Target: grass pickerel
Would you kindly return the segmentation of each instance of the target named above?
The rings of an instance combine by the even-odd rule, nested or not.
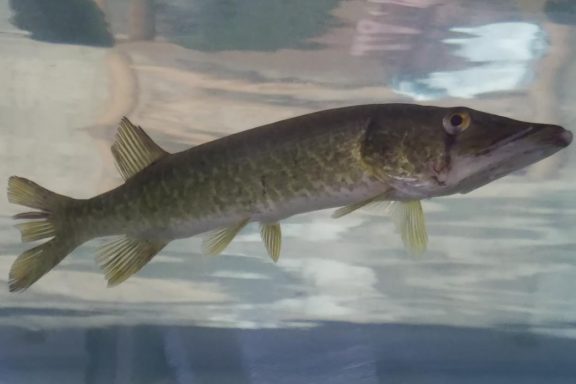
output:
[[[75,199],[52,192],[27,179],[14,176],[8,180],[8,198],[10,202],[36,209],[14,216],[28,221],[18,224],[24,242],[51,239],[18,255],[9,273],[9,290],[18,292],[29,287],[80,245],[94,238],[115,235],[121,236],[100,249],[97,260],[110,286],[117,285],[138,271],[172,240],[207,233],[203,243],[204,252],[211,255],[221,253],[244,226],[251,222],[259,222],[261,236],[270,257],[275,261],[279,259],[281,244],[280,220],[304,212],[338,207],[333,216],[340,217],[372,203],[388,202],[393,220],[407,249],[414,253],[424,252],[427,242],[426,226],[420,201],[426,198],[468,192],[553,154],[571,143],[572,134],[560,126],[519,121],[463,107],[448,108],[407,104],[373,104],[347,107],[316,112],[262,126],[214,140],[171,155],[161,148],[138,126],[123,118],[110,151],[125,182],[116,188],[88,199]]]

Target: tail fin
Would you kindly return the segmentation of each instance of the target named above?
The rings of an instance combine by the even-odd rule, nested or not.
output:
[[[76,236],[74,231],[66,225],[66,211],[76,200],[50,191],[29,180],[12,175],[8,182],[8,202],[38,209],[39,211],[21,213],[13,216],[17,219],[40,219],[40,221],[31,221],[18,224],[17,228],[21,231],[22,241],[26,242],[49,238],[53,238],[45,243],[30,249],[21,254],[12,265],[9,275],[9,291],[21,291],[26,289],[54,267],[79,245],[83,242]]]

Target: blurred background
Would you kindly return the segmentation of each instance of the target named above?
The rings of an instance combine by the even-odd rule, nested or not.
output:
[[[221,257],[210,258],[200,255],[200,237],[174,242],[141,271],[118,288],[108,289],[93,259],[100,239],[83,246],[25,293],[12,294],[0,289],[0,383],[513,383],[573,383],[576,376],[576,300],[571,293],[576,287],[576,178],[574,148],[569,148],[548,159],[469,194],[424,201],[430,237],[429,250],[423,258],[408,258],[385,212],[365,210],[335,221],[324,211],[291,217],[284,225],[283,255],[276,266],[267,257],[256,226],[246,228]],[[462,105],[523,120],[559,124],[576,131],[576,2],[567,0],[0,0],[0,190],[5,190],[9,175],[25,176],[61,194],[88,198],[122,183],[109,153],[118,122],[124,114],[140,125],[165,149],[174,151],[263,124],[317,110],[364,103],[408,102],[446,106]],[[10,216],[21,211],[2,197],[0,207],[0,282],[6,287],[9,267],[25,248]]]

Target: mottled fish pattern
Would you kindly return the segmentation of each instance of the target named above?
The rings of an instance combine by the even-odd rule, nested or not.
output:
[[[36,209],[16,215],[16,219],[29,220],[18,224],[23,241],[49,240],[26,251],[16,259],[10,272],[10,291],[21,291],[29,287],[81,244],[96,237],[121,236],[102,248],[97,259],[104,272],[110,286],[117,285],[142,268],[172,240],[206,233],[203,248],[206,254],[220,254],[247,223],[258,222],[266,251],[275,262],[280,258],[282,236],[279,221],[296,214],[335,207],[334,217],[340,217],[372,203],[391,204],[390,213],[406,247],[412,253],[423,253],[428,241],[420,199],[469,191],[546,157],[571,143],[571,133],[558,126],[523,122],[462,107],[446,108],[408,104],[373,104],[331,109],[284,120],[228,136],[173,154],[162,149],[138,126],[123,117],[111,150],[124,183],[116,188],[89,199],[75,199],[54,193],[29,180],[14,176],[8,180],[8,197],[10,202]]]

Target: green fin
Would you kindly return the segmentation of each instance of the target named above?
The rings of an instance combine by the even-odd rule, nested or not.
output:
[[[125,237],[104,246],[97,257],[97,262],[104,272],[109,287],[116,286],[124,281],[143,267],[162,249],[167,245],[169,241],[140,239]]]
[[[246,219],[233,226],[225,228],[215,230],[207,233],[202,245],[203,253],[209,255],[217,255],[224,251],[237,234],[245,227],[248,222],[248,219]]]
[[[261,223],[261,236],[267,250],[268,254],[274,262],[277,262],[280,256],[281,244],[281,226],[277,223]]]
[[[26,251],[17,257],[12,266],[9,273],[9,288],[11,292],[24,290],[28,288],[45,274],[53,268],[80,244],[84,241],[76,238],[73,231],[68,228],[65,222],[59,221],[66,216],[66,209],[77,200],[50,191],[27,179],[15,176],[11,176],[8,181],[8,200],[12,203],[37,209],[40,211],[26,212],[15,215],[15,219],[42,219],[38,221],[34,221],[17,224],[16,227],[21,231],[22,241],[33,241],[53,237],[53,239]]]
[[[34,241],[42,239],[54,237],[56,235],[56,231],[54,226],[51,221],[45,220],[41,221],[36,221],[21,223],[15,226],[20,230],[21,234],[21,238],[23,242],[27,242]]]
[[[68,239],[59,237],[55,237],[54,239],[30,249],[18,256],[11,268],[9,274],[9,288],[10,292],[22,291],[28,288],[45,274],[52,269],[58,264],[71,252],[75,249],[78,244],[72,239]]]
[[[125,181],[126,180],[142,170],[158,159],[169,154],[159,146],[146,134],[142,128],[131,123],[128,118],[123,117],[114,143],[111,148],[118,169]]]
[[[361,208],[375,204],[385,204],[386,209],[392,202],[386,199],[387,194],[382,194],[372,198],[355,203],[339,208],[332,214],[332,218],[339,218],[349,214]]]
[[[8,188],[7,193],[9,202],[15,204],[22,205],[27,207],[34,208],[44,211],[53,212],[73,201],[73,199],[50,191],[27,179],[16,176],[11,176],[8,181]],[[22,218],[28,218],[24,215],[31,215],[34,213],[27,213],[25,214],[20,214]]]
[[[400,233],[404,244],[407,250],[414,255],[421,255],[426,249],[428,240],[425,219],[420,200],[404,202],[394,202],[391,211],[392,217],[397,229]]]

